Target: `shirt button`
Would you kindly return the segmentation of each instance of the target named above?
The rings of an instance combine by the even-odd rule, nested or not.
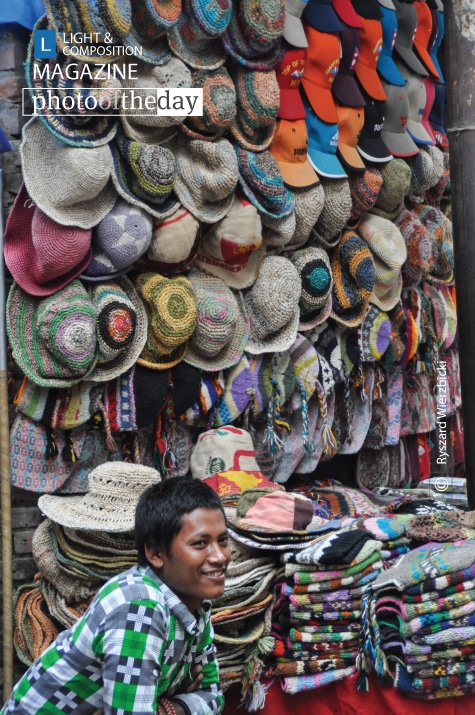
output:
[[[157,669],[154,669],[152,672],[155,677],[158,677],[158,673],[159,674]]]

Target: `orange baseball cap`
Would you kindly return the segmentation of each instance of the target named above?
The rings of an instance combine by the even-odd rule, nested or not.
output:
[[[364,27],[360,31],[360,52],[358,60],[355,67],[355,74],[366,92],[374,99],[383,101],[387,99],[386,93],[380,79],[376,69],[382,48],[382,42],[383,34],[380,20],[361,18]]]
[[[337,123],[337,117],[335,103],[331,91],[333,81],[338,72],[340,61],[341,46],[338,33],[321,32],[305,24],[308,46],[306,50],[305,73],[301,80],[306,95],[314,111],[321,120],[330,123]]]
[[[364,124],[364,107],[358,108],[343,106],[337,106],[338,124],[338,128],[339,136],[337,150],[337,155],[344,167],[357,171],[366,171],[366,166],[356,148],[362,128]]]
[[[307,158],[308,135],[305,120],[299,119],[294,121],[279,119],[272,143],[268,149],[277,161],[285,184],[291,188],[308,188],[321,182]]]
[[[432,27],[433,23],[431,10],[425,1],[418,1],[413,3],[417,13],[418,23],[416,28],[413,42],[413,46],[416,52],[423,64],[430,74],[435,80],[440,81],[440,75],[427,49],[432,31]]]

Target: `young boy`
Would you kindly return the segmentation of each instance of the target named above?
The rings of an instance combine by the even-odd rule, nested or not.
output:
[[[135,514],[135,534],[139,565],[111,579],[101,588],[85,613],[72,628],[62,632],[21,678],[2,711],[2,715],[56,715],[60,714],[89,715],[102,708],[106,715],[209,715],[221,712],[224,702],[219,680],[210,616],[211,600],[223,594],[226,569],[231,557],[224,514],[219,496],[199,480],[190,478],[172,478],[148,488],[140,497]]]

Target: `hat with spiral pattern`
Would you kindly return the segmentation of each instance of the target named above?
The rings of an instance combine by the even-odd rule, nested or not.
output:
[[[233,74],[233,78],[236,90],[237,113],[229,129],[236,143],[243,148],[252,151],[261,151],[269,147],[272,141],[276,127],[276,119],[280,102],[280,90],[274,70],[260,71],[237,66]]]
[[[361,324],[365,312],[374,287],[375,273],[374,264],[371,252],[365,241],[353,231],[348,230],[343,233],[341,240],[333,250],[331,256],[331,264],[333,280],[331,317],[341,324],[350,327],[355,327]]]
[[[299,304],[300,310],[300,320],[299,327],[300,331],[310,330],[327,319],[331,312],[332,298],[332,288],[333,282],[329,257],[325,250],[317,247],[308,247],[295,252],[290,259],[299,272],[302,285],[302,290]]]
[[[234,84],[226,68],[221,67],[214,70],[192,69],[192,88],[203,88],[203,116],[189,116],[181,126],[183,132],[193,138],[209,141],[213,141],[221,137],[231,124],[236,116],[236,92]]]

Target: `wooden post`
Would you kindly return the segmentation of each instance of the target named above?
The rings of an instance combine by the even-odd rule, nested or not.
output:
[[[471,510],[475,509],[475,61],[475,14],[471,0],[451,0],[445,3],[445,60],[448,114],[447,131],[450,143],[450,156],[452,211],[455,255],[455,278],[457,301],[464,437],[468,503]]]

